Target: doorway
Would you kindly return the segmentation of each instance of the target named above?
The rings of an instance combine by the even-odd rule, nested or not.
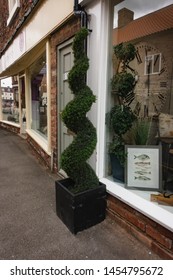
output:
[[[60,158],[60,156],[65,149],[70,145],[73,140],[73,136],[72,134],[65,125],[62,121],[60,117],[61,113],[65,107],[73,98],[73,94],[72,94],[68,84],[68,74],[72,67],[74,58],[72,48],[72,40],[68,41],[69,42],[58,47],[57,53],[58,61],[58,94],[58,125],[58,154]]]

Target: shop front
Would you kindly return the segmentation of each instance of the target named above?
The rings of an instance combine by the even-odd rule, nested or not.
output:
[[[145,26],[149,11],[146,11],[145,17],[132,22],[133,19],[132,12],[123,15],[123,19],[129,27],[125,34],[125,27],[121,26],[115,34],[114,25],[118,19],[118,11],[125,7],[127,1],[123,1],[120,4],[116,1],[95,1],[95,4],[88,5],[86,8],[87,13],[91,16],[89,27],[92,31],[89,38],[88,51],[90,59],[90,68],[88,75],[87,82],[97,96],[97,102],[90,113],[89,116],[97,128],[98,139],[96,152],[91,159],[91,162],[95,167],[100,180],[107,186],[108,198],[108,214],[127,229],[138,238],[144,242],[153,246],[156,250],[161,251],[163,257],[167,256],[172,257],[173,247],[172,248],[173,232],[173,212],[171,195],[173,191],[171,183],[167,184],[171,177],[171,131],[168,137],[168,142],[161,138],[160,131],[164,130],[171,122],[172,108],[172,67],[171,32],[172,22],[170,17],[170,32],[167,30],[154,31],[150,29],[151,25],[148,20],[148,29],[146,34],[139,34],[140,30]],[[125,97],[116,96],[118,89],[112,89],[112,80],[114,75],[120,73],[122,65],[114,53],[114,47],[124,42],[133,44],[136,50],[134,61],[127,62],[127,73],[132,72],[134,92],[129,91],[125,102],[136,115],[136,120],[135,125],[131,127],[135,131],[137,126],[136,134],[143,133],[141,142],[127,141],[123,135],[126,157],[123,168],[124,172],[123,179],[118,179],[113,176],[110,157],[110,148],[114,134],[107,123],[107,116],[115,105],[119,105],[118,100]],[[122,113],[124,104],[120,102],[119,118],[115,119],[115,126],[119,125],[121,130],[123,125]],[[159,15],[166,12],[170,13],[171,5],[158,11]],[[150,20],[157,18],[158,14],[150,14]],[[167,121],[163,123],[161,117],[168,117]],[[132,37],[126,40],[131,31]],[[147,132],[148,130],[148,141],[145,142]],[[125,126],[130,118],[126,118]],[[135,7],[132,5],[131,9],[135,11]],[[131,27],[132,23],[136,25]]]
[[[10,24],[13,35],[7,39],[9,43],[4,46],[0,61],[1,91],[2,92],[0,102],[1,107],[0,120],[1,126],[10,130],[26,138],[28,142],[39,156],[50,169],[53,165],[52,159],[57,145],[57,139],[52,141],[51,134],[51,127],[57,130],[57,122],[54,118],[57,113],[56,103],[57,97],[57,88],[55,84],[54,90],[56,93],[51,99],[51,85],[52,71],[52,63],[51,59],[56,55],[56,48],[51,50],[51,35],[71,18],[73,9],[73,1],[67,1],[63,7],[59,8],[58,2],[54,0],[48,1],[38,1],[28,4],[28,11],[25,7],[25,1],[18,1],[16,13],[20,13],[19,17],[12,17]],[[55,105],[54,111],[51,110],[51,103]],[[46,23],[41,19],[48,18]],[[57,133],[53,133],[57,138]],[[19,27],[17,30],[15,26]],[[53,125],[50,124],[52,120]],[[55,165],[57,166],[57,161]],[[56,79],[57,82],[57,74]]]
[[[107,213],[119,223],[124,226],[139,239],[163,254],[170,257],[173,253],[173,205],[158,202],[155,195],[162,194],[166,191],[166,196],[171,194],[171,186],[166,185],[168,177],[163,168],[163,155],[166,156],[164,163],[168,169],[171,159],[171,142],[162,142],[157,128],[159,124],[156,120],[155,115],[171,116],[173,111],[172,94],[172,53],[171,49],[172,43],[171,33],[167,30],[153,31],[149,34],[137,34],[127,40],[127,36],[147,24],[138,20],[133,20],[133,13],[128,11],[128,16],[122,12],[122,17],[126,24],[115,31],[115,25],[118,18],[118,11],[125,7],[127,1],[100,0],[90,1],[75,1],[81,4],[88,16],[88,27],[91,31],[87,43],[87,50],[90,61],[90,66],[87,76],[87,83],[96,96],[97,100],[88,116],[97,129],[97,148],[90,160],[90,164],[95,169],[100,181],[106,185],[108,196],[108,206]],[[48,0],[37,12],[35,17],[23,29],[1,58],[1,78],[12,76],[13,100],[9,104],[1,98],[1,104],[6,112],[1,111],[1,126],[6,126],[17,129],[19,133],[27,135],[27,141],[40,156],[48,167],[55,171],[59,171],[59,156],[74,136],[62,125],[60,118],[61,111],[71,97],[67,82],[67,77],[72,64],[71,44],[74,35],[80,27],[80,9],[77,14],[79,17],[73,17],[73,7],[74,1],[64,1],[65,5],[61,11],[55,0]],[[123,132],[119,136],[124,136],[120,140],[124,140],[124,150],[126,154],[124,165],[124,174],[122,179],[113,176],[110,157],[110,146],[114,135],[107,123],[107,116],[113,107],[119,105],[120,122],[114,121],[122,127],[122,114],[125,104],[129,106],[136,116],[136,120],[152,120],[151,125],[147,126],[149,130],[150,142],[139,144],[127,141]],[[127,73],[132,73],[134,91],[127,92],[127,97],[117,95],[117,89],[112,89],[112,80],[115,74],[119,75],[122,71],[122,61],[118,60],[114,52],[114,47],[123,42],[134,44],[136,52],[134,59],[126,63]],[[42,17],[50,19],[43,27]],[[129,29],[133,22],[135,28]],[[135,11],[135,7],[131,6],[130,10]],[[14,113],[18,111],[18,118]],[[4,83],[1,79],[1,88]],[[34,34],[32,30],[38,30]],[[19,49],[17,54],[15,48]],[[125,124],[129,121],[127,117]],[[166,125],[162,125],[163,130]],[[135,127],[130,125],[130,129]],[[167,138],[171,141],[171,137]]]

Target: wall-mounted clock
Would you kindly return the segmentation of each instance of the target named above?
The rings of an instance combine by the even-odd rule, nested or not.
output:
[[[162,111],[162,108],[165,103],[167,97],[168,91],[168,72],[165,60],[163,54],[156,48],[150,44],[146,43],[141,43],[136,46],[136,56],[134,60],[129,64],[129,69],[133,71],[136,76],[136,84],[133,92],[129,93],[126,98],[126,102],[136,113],[138,115],[142,117],[157,115]]]

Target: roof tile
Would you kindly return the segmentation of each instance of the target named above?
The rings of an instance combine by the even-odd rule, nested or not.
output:
[[[134,20],[125,26],[120,28],[117,28],[113,30],[113,45],[118,44],[122,42],[126,42],[139,38],[159,32],[173,28],[173,5],[169,5],[169,6],[154,12],[142,17],[135,20]]]

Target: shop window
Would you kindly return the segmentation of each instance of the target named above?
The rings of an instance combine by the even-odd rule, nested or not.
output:
[[[172,75],[171,57],[173,40],[170,40],[171,32],[164,31],[160,26],[162,32],[155,34],[151,27],[151,22],[156,19],[155,14],[161,14],[164,12],[169,12],[169,6],[152,13],[155,8],[151,11],[146,10],[145,14],[141,15],[135,6],[128,1],[124,1],[115,7],[115,14],[113,36],[112,56],[113,58],[111,68],[112,73],[109,79],[109,85],[106,120],[107,125],[106,136],[106,156],[105,173],[106,177],[111,183],[111,187],[115,184],[115,189],[111,188],[111,192],[116,192],[116,186],[123,188],[127,188],[127,179],[125,175],[129,173],[126,157],[127,157],[125,146],[134,146],[138,148],[141,146],[152,146],[159,149],[161,147],[162,158],[156,162],[159,168],[161,192],[173,193],[173,135],[172,131],[173,117]],[[136,184],[127,190],[134,193],[151,201],[151,195],[154,191],[151,187],[148,191],[146,187],[148,181],[152,178],[150,171],[147,165],[152,165],[146,152],[135,156],[138,159],[134,175],[130,170],[130,176],[134,176]],[[133,60],[128,55],[128,51],[133,49],[129,44],[134,45],[136,52]],[[165,203],[165,209],[173,214],[173,209],[170,205]],[[130,109],[136,116],[136,120],[131,117]],[[115,46],[119,52],[119,58],[115,54]],[[132,33],[133,27],[138,33]],[[145,28],[140,27],[145,22]],[[131,127],[128,126],[130,121],[132,121]],[[118,170],[117,159],[120,164]],[[154,187],[158,189],[158,184]],[[143,5],[141,3],[141,11]],[[122,43],[124,39],[125,43]]]
[[[30,67],[31,85],[31,101],[32,113],[31,128],[42,136],[47,137],[47,80],[46,59],[46,53],[45,53]]]
[[[18,85],[16,84],[12,84],[13,79],[11,78],[7,78],[9,79],[5,79],[1,80],[1,85],[2,99],[1,97],[2,103],[2,120],[4,121],[8,121],[16,123],[19,123],[19,100]]]
[[[7,20],[7,26],[9,25],[15,16],[20,7],[20,0],[8,0],[9,14],[9,16]]]

